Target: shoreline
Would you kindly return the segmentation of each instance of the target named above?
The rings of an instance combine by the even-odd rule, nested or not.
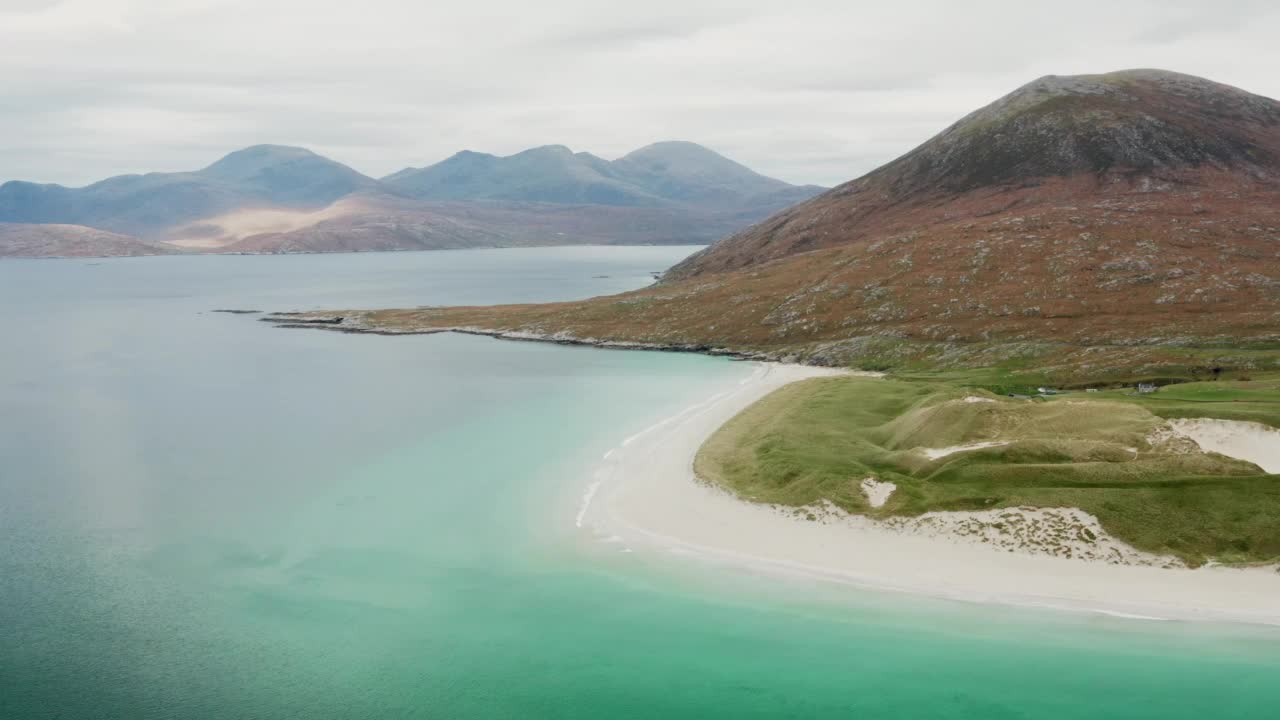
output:
[[[277,329],[321,330],[349,334],[389,336],[412,336],[450,333],[486,337],[499,340],[540,343],[605,349],[702,354],[713,357],[726,357],[731,359],[793,364],[801,359],[788,354],[733,349],[728,347],[691,343],[659,343],[639,341],[612,340],[577,336],[566,332],[542,333],[514,330],[496,330],[473,326],[449,326],[402,329],[366,325],[361,315],[364,311],[334,313],[321,311],[295,312],[273,312],[240,310],[239,313],[264,315],[257,319]]]
[[[19,260],[93,260],[165,257],[250,256],[346,255],[355,254],[470,251],[475,250],[512,250],[567,248],[594,248],[707,247],[710,243],[688,243],[683,241],[670,243],[615,244],[607,243],[578,243],[539,245],[482,245],[463,247],[374,249],[364,250],[311,250],[275,252],[251,251],[220,252],[209,250],[190,250],[175,244],[173,252],[148,253],[129,255],[0,255],[0,260],[14,259]]]
[[[695,478],[691,464],[703,442],[736,414],[773,391],[791,382],[842,372],[813,366],[760,363],[754,373],[734,388],[701,401],[631,437],[604,455],[574,519],[577,526],[623,542],[628,549],[689,554],[765,574],[782,574],[876,590],[897,591],[961,601],[1093,613],[1141,619],[1222,622],[1280,625],[1280,573],[1268,568],[1234,568],[1207,566],[1194,570],[1105,563],[1001,551],[942,538],[901,534],[863,516],[829,515],[817,521],[798,518],[793,510],[752,503]]]

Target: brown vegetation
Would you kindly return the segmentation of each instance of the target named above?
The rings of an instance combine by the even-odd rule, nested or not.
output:
[[[814,362],[900,364],[960,347],[976,348],[966,364],[994,366],[1022,354],[1088,367],[1091,353],[1098,363],[1256,366],[1255,359],[1229,355],[1280,345],[1280,103],[1200,79],[1152,70],[1101,76],[1042,79],[969,116],[905,157],[724,240],[676,267],[660,285],[620,296],[549,305],[390,311],[360,315],[369,328],[405,330],[463,326],[598,339],[719,347],[789,354]]]

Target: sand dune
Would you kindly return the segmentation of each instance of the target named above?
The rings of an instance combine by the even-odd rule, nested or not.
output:
[[[1217,453],[1252,462],[1268,473],[1280,473],[1280,431],[1258,423],[1243,421],[1208,419],[1175,419],[1168,422],[1171,429],[1177,434],[1192,440],[1204,451]]]

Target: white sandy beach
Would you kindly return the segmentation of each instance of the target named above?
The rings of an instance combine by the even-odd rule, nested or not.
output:
[[[1269,473],[1280,473],[1280,431],[1255,422],[1209,419],[1175,419],[1167,423],[1174,433],[1195,441],[1202,450],[1247,460],[1254,463]]]
[[[673,551],[694,554],[764,572],[798,574],[864,587],[912,592],[971,601],[1068,609],[1147,618],[1280,624],[1280,574],[1274,568],[1238,569],[1211,567],[1190,570],[1035,555],[966,542],[943,532],[926,532],[918,524],[896,530],[865,518],[826,511],[815,521],[771,506],[749,503],[698,481],[691,470],[694,455],[709,436],[740,411],[784,384],[837,371],[801,366],[761,364],[744,383],[633,436],[606,454],[576,520],[578,525],[622,542],[636,551]],[[1126,563],[1145,555],[1121,544],[1111,552],[1135,554],[1121,559]]]

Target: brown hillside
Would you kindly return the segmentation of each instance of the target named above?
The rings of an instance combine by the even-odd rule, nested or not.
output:
[[[969,116],[902,158],[729,238],[677,265],[661,285],[621,296],[554,305],[385,312],[355,319],[372,327],[403,329],[461,325],[588,337],[789,352],[836,362],[853,361],[886,343],[981,344],[1054,343],[1083,347],[1271,348],[1280,343],[1280,103],[1208,81],[1159,71],[1132,71],[1101,76],[1041,79]]]
[[[181,252],[177,248],[161,243],[149,242],[128,236],[76,225],[9,223],[0,222],[0,257],[62,257],[139,256],[171,254]]]
[[[1095,76],[1044,77],[967,116],[911,152],[866,175],[780,213],[721,242],[674,268],[669,277],[675,279],[742,267],[793,254],[926,227],[954,220],[1068,204],[1083,204],[1078,213],[1088,216],[1092,202],[1144,194],[1188,194],[1180,190],[1205,189],[1213,196],[1275,188],[1280,174],[1280,102],[1206,80],[1164,71],[1135,70]]]

